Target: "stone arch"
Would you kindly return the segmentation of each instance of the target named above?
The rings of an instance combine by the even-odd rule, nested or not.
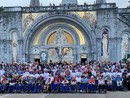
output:
[[[104,26],[102,27],[100,33],[101,31],[100,36],[101,38],[102,36],[102,31],[105,29],[107,29],[109,33],[108,35],[110,39],[111,35],[111,30],[109,26]]]
[[[48,15],[44,15],[40,17],[30,26],[29,27],[26,31],[26,33],[24,39],[25,40],[24,43],[24,48],[27,55],[29,52],[30,45],[30,41],[32,37],[34,34],[35,33],[33,32],[38,33],[37,30],[37,28],[41,29],[44,25],[44,27],[53,22],[54,23],[59,22],[63,22],[68,23],[73,25],[82,31],[82,32],[86,39],[88,39],[89,43],[88,41],[89,45],[87,46],[90,48],[89,51],[91,54],[95,52],[96,50],[96,40],[95,36],[96,37],[92,29],[87,23],[77,16],[72,14],[54,14],[50,15],[46,14]],[[91,59],[95,59],[96,57],[96,55],[89,55],[92,56]]]
[[[125,30],[121,32],[120,36],[121,38],[123,34],[127,34],[130,38],[130,30]]]
[[[20,40],[21,39],[21,35],[19,34],[19,30],[15,27],[14,27],[9,30],[10,34],[9,39],[12,40],[12,33],[15,32],[16,32],[17,36],[17,40]]]
[[[65,30],[69,32],[69,33],[72,37],[75,43],[75,46],[77,44],[81,44],[79,42],[79,38],[75,30],[70,27],[68,27],[68,26],[64,24],[65,25],[61,24],[63,25],[58,24],[53,26],[52,26],[48,28],[46,29],[48,30],[44,30],[46,31],[42,34],[42,38],[40,39],[41,41],[40,42],[45,42],[46,43],[48,38],[53,32],[54,31],[59,28],[65,29]],[[43,43],[39,43],[41,44]],[[48,35],[48,33],[49,33],[49,34]],[[73,33],[73,34],[72,35],[72,33]],[[46,38],[45,39],[45,37],[46,37]]]
[[[127,54],[129,54],[130,46],[129,47],[130,38],[130,34],[129,30],[125,30],[121,33],[120,37],[121,35],[121,59],[127,59]]]

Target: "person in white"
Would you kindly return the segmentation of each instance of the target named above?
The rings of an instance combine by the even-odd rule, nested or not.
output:
[[[79,75],[76,76],[76,81],[77,83],[81,83],[81,76]]]
[[[44,74],[45,80],[47,80],[49,76],[48,70],[46,69],[44,69]]]
[[[99,88],[99,92],[102,90],[106,90],[105,87],[106,89],[105,84],[105,79],[104,81],[103,77],[99,77],[98,82]]]

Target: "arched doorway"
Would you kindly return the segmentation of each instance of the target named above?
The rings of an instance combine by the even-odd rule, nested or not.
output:
[[[40,58],[40,54],[42,52],[46,52],[47,54],[47,58],[49,58],[49,53],[50,51],[54,51],[58,53],[57,54],[59,53],[59,58],[57,61],[62,59],[63,62],[64,60],[63,54],[66,55],[62,52],[69,51],[67,52],[72,52],[68,55],[72,57],[70,61],[75,62],[81,62],[81,43],[83,38],[85,40],[84,43],[86,46],[86,52],[88,60],[90,60],[96,58],[96,56],[97,55],[93,54],[96,48],[95,47],[95,37],[94,32],[92,32],[91,28],[81,19],[72,15],[63,15],[57,14],[55,15],[49,15],[45,17],[39,17],[27,30],[25,36],[25,40],[24,44],[25,48],[25,55],[24,55],[27,61],[31,60],[32,61],[34,60],[33,55],[32,53],[31,55],[32,49],[34,46],[33,41],[34,41],[37,35],[39,35],[39,39],[37,42],[40,44],[35,45],[35,48],[39,49],[35,51],[39,54],[39,56],[37,55],[38,56],[34,55],[38,58]],[[51,32],[51,31],[55,31],[51,29],[50,31],[52,34],[53,35],[48,35],[48,33],[50,33],[45,31],[52,27],[49,25],[52,24],[65,24],[69,26],[74,29],[75,32],[72,31],[71,34],[66,32],[62,33],[57,33],[65,30],[60,29],[60,27],[64,27],[61,25],[59,25],[59,31],[55,32]],[[65,45],[61,39],[62,39],[66,39],[69,35],[69,38],[73,38],[70,40],[74,43],[68,42],[68,38],[65,42],[66,43]],[[61,42],[57,44],[56,43],[54,44],[56,36],[62,36],[60,37],[62,38],[57,41]],[[48,40],[49,38],[53,39],[50,37],[54,37],[52,42],[54,42],[50,44],[52,45],[46,44],[45,43],[50,40]],[[71,35],[72,33],[73,37]],[[72,41],[73,40],[75,41]]]

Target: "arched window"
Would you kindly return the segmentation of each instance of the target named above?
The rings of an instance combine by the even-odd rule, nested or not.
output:
[[[121,48],[122,46],[121,53],[121,57],[122,59],[126,59],[127,58],[128,50],[128,38],[129,38],[128,34],[124,34],[122,35],[122,39]]]

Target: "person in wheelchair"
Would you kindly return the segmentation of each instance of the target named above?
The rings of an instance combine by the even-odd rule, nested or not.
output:
[[[88,91],[91,92],[96,92],[96,81],[94,77],[95,76],[91,76],[89,81],[88,82]]]
[[[52,91],[55,92],[59,92],[61,80],[60,79],[58,76],[59,75],[55,76],[52,84]]]
[[[113,84],[114,86],[113,82],[112,77],[109,75],[108,74],[105,78],[106,84],[106,89],[111,91],[114,90],[114,87]],[[114,76],[113,75],[113,77],[114,77]]]
[[[100,94],[101,91],[104,91],[106,94],[106,90],[105,79],[104,81],[103,77],[99,77],[98,79],[98,83],[99,89],[98,89]]]
[[[123,86],[123,82],[122,84],[123,80],[123,78],[119,75],[121,74],[117,74],[116,81],[117,90],[123,90],[124,89]]]
[[[77,82],[74,76],[71,80],[70,85],[71,83],[70,89],[71,87],[71,92],[76,92],[76,86]]]
[[[49,92],[51,85],[52,82],[50,76],[45,82],[44,88],[45,92]]]
[[[62,83],[61,88],[61,92],[65,92],[66,93],[67,92],[69,87],[68,86],[69,82],[65,77],[64,80],[60,83]]]

